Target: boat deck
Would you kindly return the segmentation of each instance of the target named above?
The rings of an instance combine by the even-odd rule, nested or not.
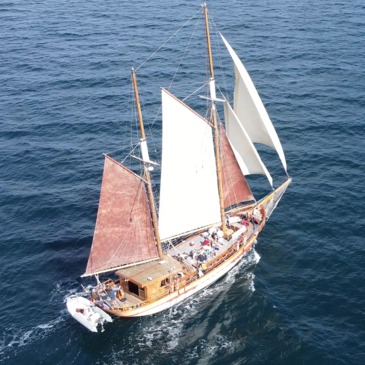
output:
[[[234,230],[232,237],[229,241],[222,237],[217,239],[212,238],[211,234],[207,232],[191,237],[190,238],[167,250],[166,253],[170,255],[178,261],[186,263],[192,268],[197,269],[202,264],[209,264],[216,257],[222,254],[234,245],[240,237],[244,236],[245,241],[255,233],[255,227],[251,222],[247,222],[247,226],[238,222],[230,225],[230,229]]]

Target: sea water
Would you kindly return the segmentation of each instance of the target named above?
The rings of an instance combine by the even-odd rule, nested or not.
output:
[[[103,165],[103,152],[121,161],[139,139],[132,131],[130,67],[138,67],[188,19],[200,10],[198,1],[161,0],[157,1],[73,0],[45,1],[8,0],[0,2],[0,278],[1,282],[0,341],[0,363],[9,364],[336,364],[362,364],[365,357],[364,220],[364,140],[365,75],[364,68],[365,31],[365,6],[363,1],[226,0],[208,2],[213,26],[222,32],[245,64],[262,98],[281,140],[293,182],[261,234],[255,247],[236,268],[213,286],[168,311],[147,318],[117,319],[103,333],[89,333],[66,312],[65,298],[80,289],[79,277],[84,271],[91,244],[97,209]],[[159,87],[171,85],[171,70],[177,67],[182,45],[189,44],[190,37],[179,34],[137,71],[148,134],[161,130],[158,113]],[[182,65],[176,79],[194,87],[198,77],[206,77],[207,63],[193,37],[187,56],[188,65]],[[224,58],[214,57],[214,63],[230,72],[232,65]],[[159,141],[151,142],[151,155],[158,156]],[[232,84],[232,76],[227,76],[227,85]]]

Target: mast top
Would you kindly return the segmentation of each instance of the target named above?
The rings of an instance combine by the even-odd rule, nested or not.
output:
[[[214,73],[213,62],[211,46],[210,35],[208,17],[208,9],[206,4],[204,1],[204,13],[205,19],[206,33],[208,52],[209,63],[210,73],[210,78],[213,79],[214,79]]]

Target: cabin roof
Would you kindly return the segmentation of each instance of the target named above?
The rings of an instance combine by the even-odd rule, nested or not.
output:
[[[116,275],[125,277],[137,283],[143,287],[156,280],[161,280],[165,277],[171,274],[184,271],[182,264],[178,261],[169,255],[164,255],[164,260],[156,260],[141,264],[121,269],[116,272]]]

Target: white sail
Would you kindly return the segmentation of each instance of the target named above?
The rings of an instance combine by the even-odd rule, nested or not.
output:
[[[287,172],[287,165],[283,149],[277,134],[275,130],[259,95],[248,73],[235,52],[224,37],[221,35],[222,39],[226,46],[233,60],[235,67],[235,79],[234,102],[234,110],[239,120],[244,126],[244,127],[251,139],[255,143],[261,143],[273,148],[276,150],[284,168]]]
[[[268,179],[272,187],[273,183],[272,178],[266,167],[262,161],[257,151],[245,129],[230,105],[227,101],[225,104],[224,102],[225,119],[227,136],[230,142],[236,158],[241,170],[244,175],[255,174],[264,174]]]
[[[212,133],[211,127],[207,121],[167,91],[162,88],[162,111],[163,127],[162,150],[161,177],[159,214],[159,226],[160,236],[162,240],[215,223],[220,222],[220,214],[218,190]]]

